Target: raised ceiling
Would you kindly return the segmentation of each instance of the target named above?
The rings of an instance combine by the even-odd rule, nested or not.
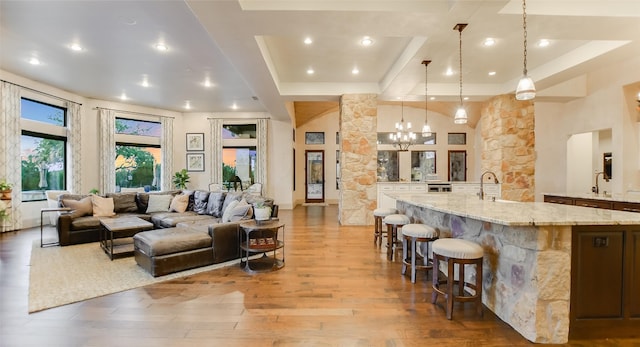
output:
[[[124,92],[132,104],[185,112],[230,112],[234,103],[239,111],[267,112],[277,119],[289,121],[286,102],[335,102],[344,93],[375,93],[383,100],[421,100],[424,96],[424,59],[430,59],[429,92],[438,101],[456,101],[458,97],[458,32],[453,30],[455,23],[469,23],[463,34],[463,95],[480,102],[493,95],[513,92],[522,71],[522,4],[520,0],[468,1],[444,0],[405,1],[328,0],[92,1],[26,1],[0,1],[0,69],[88,97],[116,101]],[[573,83],[586,72],[640,54],[640,1],[528,0],[528,66],[542,99],[564,100],[582,96],[584,88],[554,88],[560,84]],[[488,37],[495,38],[496,45],[488,48],[481,43]],[[165,53],[153,48],[160,41],[170,48]],[[366,48],[359,41],[368,35],[374,43]],[[541,48],[535,44],[541,39],[551,40],[549,47]],[[77,53],[67,47],[77,42],[85,48]],[[36,56],[42,64],[34,67],[27,62]],[[314,41],[309,45],[302,42],[307,36]],[[448,77],[444,72],[450,67],[454,73]],[[203,86],[207,77],[213,86]],[[148,88],[141,85],[145,78],[149,84]],[[188,100],[191,110],[183,108]],[[306,74],[311,67],[315,74]]]

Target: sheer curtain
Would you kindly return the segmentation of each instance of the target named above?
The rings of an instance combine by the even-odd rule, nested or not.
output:
[[[11,206],[10,218],[0,223],[4,223],[4,227],[0,229],[4,231],[19,230],[22,226],[22,220],[20,212],[21,198],[21,167],[20,150],[21,128],[20,121],[21,117],[20,106],[20,87],[6,82],[1,82],[0,89],[0,179],[4,178],[9,183],[13,184]]]
[[[210,123],[210,133],[212,154],[211,169],[211,179],[210,183],[222,184],[222,152],[223,148],[222,139],[222,133],[223,119],[209,119]]]
[[[267,185],[267,170],[268,172],[267,164],[268,154],[267,140],[268,136],[267,129],[268,119],[257,119],[257,135],[256,133],[257,140],[257,157],[256,178],[256,182],[262,184],[266,189]]]
[[[70,162],[67,181],[68,185],[67,189],[72,192],[81,194],[82,182],[82,168],[81,145],[81,129],[82,117],[81,113],[82,107],[81,105],[73,102],[67,102],[67,112],[68,124],[67,137],[70,154],[69,158]]]
[[[100,193],[115,192],[115,113],[113,110],[99,109],[100,127],[100,169],[101,173],[100,178]]]
[[[173,118],[162,117],[161,123],[162,125],[162,131],[161,142],[162,156],[161,175],[162,173],[161,186],[161,190],[168,190],[172,189],[172,178],[174,170],[173,167],[173,122],[174,122]]]

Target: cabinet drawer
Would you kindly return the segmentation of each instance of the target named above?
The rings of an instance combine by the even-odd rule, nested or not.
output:
[[[613,202],[613,209],[618,210],[632,212],[640,212],[640,203],[636,203],[618,202]]]
[[[385,191],[393,191],[394,189],[394,187],[390,185],[380,185],[379,188],[380,190]]]
[[[613,207],[612,206],[611,202],[599,200],[583,199],[575,199],[575,205],[578,206],[597,208],[607,209],[611,209]]]
[[[419,191],[423,192],[426,191],[426,185],[412,185],[410,190],[413,191]]]
[[[574,205],[574,199],[572,198],[556,196],[551,196],[545,195],[544,198],[544,202],[560,204]]]
[[[398,185],[395,190],[399,192],[402,191],[409,191],[409,186],[407,185]]]

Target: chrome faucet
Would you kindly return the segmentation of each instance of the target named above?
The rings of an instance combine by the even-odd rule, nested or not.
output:
[[[485,174],[492,174],[494,178],[494,183],[497,184],[499,183],[497,176],[494,172],[490,171],[486,171],[481,175],[480,180],[480,190],[478,194],[480,200],[484,200],[484,195],[483,183]]]
[[[596,195],[599,194],[599,190],[598,179],[600,175],[603,175],[605,181],[608,182],[609,182],[609,178],[606,176],[604,171],[600,172],[597,172],[596,174],[595,181],[595,185],[596,186],[592,187],[592,192],[596,194]]]

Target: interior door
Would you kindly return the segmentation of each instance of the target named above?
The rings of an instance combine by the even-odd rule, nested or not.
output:
[[[448,161],[448,173],[449,181],[453,182],[456,181],[466,181],[467,177],[466,172],[467,172],[466,151],[455,150],[451,150],[447,153],[449,154]]]
[[[324,184],[325,180],[324,171],[324,150],[305,150],[305,202],[310,203],[315,203],[324,202]]]

